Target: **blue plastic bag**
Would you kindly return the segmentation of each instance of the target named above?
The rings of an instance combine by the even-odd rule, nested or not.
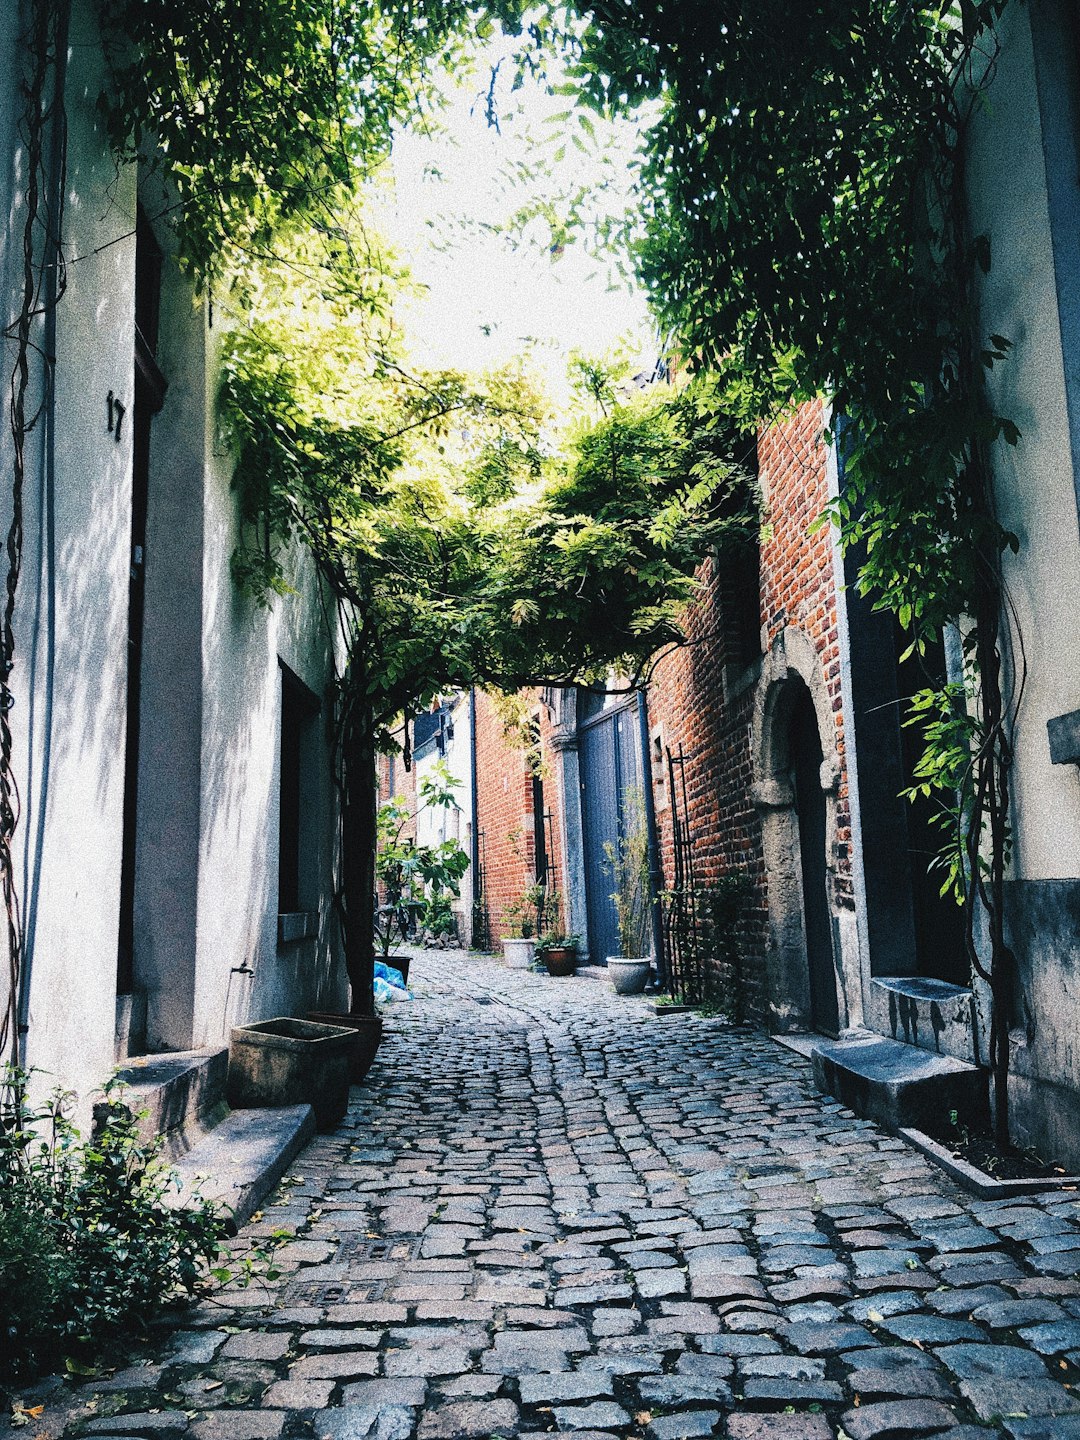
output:
[[[402,972],[381,962],[376,962],[374,968],[374,982],[373,987],[375,999],[388,1002],[412,999],[411,992],[406,988]]]

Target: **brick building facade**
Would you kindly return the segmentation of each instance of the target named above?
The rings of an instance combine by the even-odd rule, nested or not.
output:
[[[822,886],[827,910],[829,963],[842,975],[846,959],[855,970],[853,909],[849,789],[844,756],[839,569],[831,527],[814,525],[830,499],[830,456],[821,438],[825,419],[820,403],[811,404],[760,433],[756,461],[764,508],[759,551],[706,564],[699,575],[703,591],[687,617],[688,645],[664,658],[655,670],[648,698],[650,772],[663,883],[671,886],[676,869],[675,832],[681,822],[689,842],[699,915],[708,911],[709,897],[724,877],[745,877],[737,923],[738,976],[720,973],[720,961],[703,936],[706,963],[716,968],[709,987],[731,999],[732,983],[741,991],[737,1007],[787,1028],[814,1020],[822,1028],[837,1029],[843,1015],[843,985],[837,1014],[831,1015],[826,994],[815,1016],[793,952],[807,885]],[[827,784],[821,866],[801,864],[797,800],[788,777],[793,761],[792,725],[799,722],[820,747],[818,779]]]
[[[506,723],[504,712],[488,694],[475,696],[475,884],[480,885],[480,934],[493,948],[512,928],[508,910],[539,877],[560,891],[562,923],[582,936],[582,950],[602,959],[595,932],[610,898],[596,831],[606,806],[596,792],[617,782],[621,793],[606,804],[609,825],[627,791],[639,785],[650,790],[656,841],[654,870],[658,889],[673,886],[675,875],[674,819],[686,822],[702,906],[726,876],[745,876],[738,926],[740,1008],[781,1028],[838,1028],[850,1018],[857,974],[850,836],[850,803],[844,753],[839,569],[832,530],[814,526],[830,497],[830,456],[821,438],[825,418],[820,404],[811,404],[760,434],[756,460],[765,509],[760,546],[701,569],[702,592],[687,618],[689,644],[661,659],[644,702],[626,697],[537,689],[518,698],[528,733]],[[813,864],[801,865],[799,801],[792,785],[794,730],[801,724],[811,750],[811,801],[818,792]],[[807,975],[805,896],[811,886],[820,897],[818,997]],[[595,737],[620,725],[624,755],[620,779],[597,767]],[[713,977],[731,1000],[731,975]]]
[[[561,767],[554,761],[552,709],[538,689],[522,695],[529,734],[522,734],[518,725],[509,725],[491,696],[477,691],[475,746],[476,780],[476,824],[484,913],[491,948],[512,932],[512,920],[507,908],[516,905],[530,886],[540,882],[564,895],[565,871],[562,840]],[[545,915],[545,925],[553,922],[550,904]]]

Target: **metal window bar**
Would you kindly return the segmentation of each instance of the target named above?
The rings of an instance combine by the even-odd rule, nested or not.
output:
[[[672,884],[663,894],[662,915],[662,933],[667,989],[673,999],[685,1004],[701,1004],[704,1000],[704,970],[699,940],[698,899],[694,861],[694,848],[690,825],[686,783],[686,760],[681,748],[676,757],[668,747],[666,751],[669,785],[669,809],[672,827],[673,867]]]
[[[486,833],[482,829],[477,831],[477,872],[473,878],[472,927],[472,946],[474,950],[485,952],[490,949],[490,919],[487,906],[485,877],[486,861]]]
[[[540,828],[544,842],[543,862],[542,869],[538,863],[536,878],[536,883],[543,888],[537,916],[537,933],[541,934],[559,920],[559,916],[547,914],[547,900],[552,891],[558,889],[552,866],[553,848],[553,813],[550,807],[543,810]]]

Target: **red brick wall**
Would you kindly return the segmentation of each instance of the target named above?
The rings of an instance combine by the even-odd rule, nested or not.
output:
[[[836,900],[847,908],[854,907],[850,863],[850,808],[843,730],[836,584],[831,527],[823,526],[813,534],[807,533],[828,502],[825,446],[821,439],[824,414],[820,402],[805,405],[787,421],[768,430],[758,439],[759,471],[766,489],[771,537],[762,554],[762,609],[770,644],[785,625],[798,625],[810,636],[817,651],[832,707],[835,746],[840,759],[841,772],[837,801],[837,831],[834,838],[843,848],[836,875]],[[821,736],[826,754],[831,737]]]
[[[739,934],[745,1006],[751,1015],[764,1012],[764,964],[766,929],[765,879],[757,815],[751,803],[751,735],[755,687],[750,683],[728,704],[724,698],[723,675],[727,649],[720,586],[709,561],[698,574],[704,589],[686,618],[690,643],[662,660],[648,694],[650,760],[661,864],[666,885],[674,883],[673,811],[666,751],[685,760],[674,772],[675,804],[681,818],[689,818],[696,886],[706,888],[733,871],[748,874],[754,891],[746,905]],[[716,989],[733,981],[713,966],[712,983]],[[657,739],[663,748],[658,762],[656,751]]]
[[[759,820],[752,803],[752,731],[756,684],[737,685],[737,669],[728,669],[729,698],[725,700],[724,667],[733,661],[730,640],[731,595],[710,562],[698,573],[704,589],[686,617],[690,644],[661,661],[649,690],[650,761],[662,866],[666,885],[673,880],[672,812],[666,763],[657,763],[655,741],[658,727],[663,748],[685,757],[685,811],[690,823],[697,885],[707,887],[723,875],[741,871],[749,877],[753,893],[745,905],[739,933],[743,995],[748,1014],[763,1014],[766,1000],[764,965],[767,929],[767,893]],[[815,402],[761,433],[758,444],[759,472],[767,502],[761,557],[760,617],[769,645],[786,625],[800,625],[815,643],[831,700],[842,769],[838,803],[838,842],[850,841],[850,823],[843,743],[835,580],[829,529],[808,532],[828,501],[825,448],[821,440],[822,406]],[[850,867],[845,857],[837,877],[837,901],[851,904]],[[714,972],[716,987],[730,986],[732,976]],[[683,793],[676,769],[677,806],[683,814]]]
[[[490,934],[493,945],[510,932],[503,912],[535,878],[533,776],[526,748],[517,734],[507,734],[504,720],[490,696],[478,691],[476,713],[477,826],[480,837],[484,887]],[[551,724],[538,690],[524,695],[528,712],[540,716],[540,750],[544,808],[552,814],[548,831],[550,851],[548,858],[551,881],[561,889],[562,843],[559,822],[559,768],[553,761],[550,744]]]

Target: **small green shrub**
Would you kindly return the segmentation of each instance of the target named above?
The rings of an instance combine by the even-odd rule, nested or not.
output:
[[[67,1357],[99,1351],[110,1338],[139,1329],[171,1303],[194,1293],[213,1272],[218,1280],[232,1273],[222,1265],[229,1220],[214,1204],[193,1196],[182,1209],[168,1203],[179,1182],[160,1157],[160,1142],[145,1143],[138,1133],[138,1121],[116,1084],[110,1084],[95,1111],[93,1134],[84,1141],[66,1114],[67,1096],[58,1090],[43,1104],[29,1101],[26,1074],[8,1067],[0,1073],[0,1343],[0,1376],[20,1377]]]

